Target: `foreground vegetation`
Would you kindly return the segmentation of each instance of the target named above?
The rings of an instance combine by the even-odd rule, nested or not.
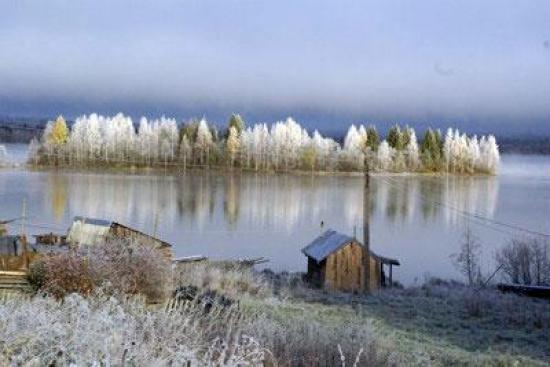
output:
[[[394,126],[390,129],[385,139],[381,139],[375,127],[350,126],[342,144],[315,131],[311,135],[292,118],[277,122],[269,127],[265,123],[247,127],[239,115],[232,115],[225,131],[220,132],[205,120],[193,120],[180,127],[174,119],[163,118],[151,121],[142,118],[136,131],[133,121],[120,113],[112,118],[94,115],[79,117],[69,130],[62,116],[47,125],[40,141],[33,141],[30,147],[29,162],[37,165],[102,166],[160,166],[177,168],[198,167],[238,168],[259,171],[289,171],[296,170],[333,172],[338,171],[350,172],[363,171],[367,162],[370,169],[383,172],[442,172],[464,174],[496,174],[499,163],[499,152],[494,136],[470,137],[450,128],[443,139],[441,131],[428,129],[419,144],[414,128]]]
[[[491,289],[478,290],[459,284],[432,280],[420,287],[387,290],[371,296],[332,293],[308,288],[299,275],[258,272],[233,263],[198,262],[163,268],[163,260],[151,261],[141,257],[152,255],[139,244],[125,243],[127,249],[113,256],[113,242],[105,248],[92,251],[79,250],[43,259],[32,266],[31,281],[38,289],[36,295],[5,297],[0,301],[0,365],[187,365],[259,365],[302,366],[364,365],[375,366],[414,365],[546,365],[550,359],[550,304],[545,301],[504,294]],[[152,280],[142,276],[156,270],[169,277],[164,283],[168,291],[151,291]],[[64,268],[52,273],[53,267]]]

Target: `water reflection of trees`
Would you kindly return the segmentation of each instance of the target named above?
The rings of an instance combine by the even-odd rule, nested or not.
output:
[[[47,179],[48,181],[48,193],[51,200],[51,207],[54,218],[56,222],[61,221],[66,208],[68,192],[67,191],[68,186],[66,180],[67,182],[67,177],[63,175],[49,175]]]
[[[455,224],[463,219],[465,213],[477,213],[484,216],[493,217],[496,209],[498,197],[498,180],[493,177],[461,177],[403,177],[386,179],[382,177],[374,181],[373,190],[378,212],[384,214],[386,218],[395,221],[412,221],[417,214],[415,208],[419,208],[423,221],[429,221],[444,220],[446,224]]]
[[[52,211],[57,218],[67,209],[69,215],[85,215],[93,217],[103,217],[141,225],[146,230],[152,229],[155,217],[159,217],[161,225],[169,229],[184,222],[199,230],[212,225],[225,224],[230,230],[242,225],[257,230],[268,229],[272,231],[291,231],[304,226],[311,228],[323,220],[329,224],[333,220],[353,225],[362,223],[363,217],[363,179],[359,177],[332,177],[254,174],[226,174],[203,172],[190,172],[177,176],[171,175],[59,174],[53,173],[46,179]],[[498,193],[498,182],[496,178],[478,177],[391,177],[374,177],[371,181],[371,213],[393,222],[408,222],[415,221],[455,223],[463,218],[462,212],[473,212],[492,217],[496,209]]]

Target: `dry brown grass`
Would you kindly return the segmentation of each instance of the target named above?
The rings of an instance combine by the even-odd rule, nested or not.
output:
[[[152,301],[157,301],[165,299],[169,291],[170,285],[171,263],[155,249],[150,246],[141,244],[137,242],[117,239],[109,239],[104,243],[91,246],[81,246],[68,252],[45,256],[31,266],[29,280],[41,291],[61,298],[70,293],[88,294],[97,288],[110,289],[114,292],[133,295],[142,294]]]

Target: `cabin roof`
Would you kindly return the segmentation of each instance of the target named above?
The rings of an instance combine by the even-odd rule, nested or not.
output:
[[[80,216],[76,216],[73,218],[73,222],[79,221],[84,223],[87,224],[99,226],[103,226],[110,227],[113,223],[114,222],[102,219],[100,219],[92,218]]]
[[[328,230],[314,240],[308,245],[301,250],[307,256],[319,262],[325,259],[332,253],[338,250],[354,240],[353,238],[333,230]]]
[[[67,240],[88,244],[93,244],[104,240],[109,233],[110,229],[116,227],[122,227],[142,236],[155,240],[163,247],[171,247],[171,244],[133,228],[121,224],[116,222],[102,219],[91,218],[80,216],[75,216],[67,236]]]
[[[314,240],[308,245],[302,249],[302,253],[318,262],[318,263],[327,258],[331,254],[348,244],[352,242],[356,242],[362,246],[362,244],[356,239],[333,230],[329,229]],[[395,265],[400,265],[398,260],[380,256],[370,250],[370,255],[380,261],[381,263]]]
[[[389,264],[399,266],[400,264],[400,262],[398,260],[381,256],[371,251],[370,252],[371,256],[375,257],[377,260],[384,264]]]

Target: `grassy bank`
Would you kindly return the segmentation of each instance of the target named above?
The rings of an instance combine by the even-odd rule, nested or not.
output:
[[[345,355],[349,362],[362,348],[365,359],[360,358],[360,365],[378,363],[384,365],[517,365],[548,365],[550,361],[550,302],[501,293],[492,289],[475,290],[460,284],[437,281],[431,281],[421,287],[387,290],[371,296],[352,295],[309,289],[295,276],[275,276],[271,275],[261,281],[266,285],[257,288],[269,292],[270,296],[257,291],[249,292],[241,285],[240,296],[242,308],[252,314],[260,314],[285,335],[280,340],[272,336],[278,333],[260,333],[270,328],[258,328],[256,334],[260,343],[269,349],[276,351],[276,355],[287,355],[288,351],[279,351],[287,344],[317,346],[317,350],[310,354],[322,356],[317,362],[321,364],[338,357],[337,345],[345,347]],[[194,284],[227,293],[235,292],[235,285],[250,284],[250,272],[220,271],[216,266],[196,265],[186,274],[195,273]],[[184,276],[179,279],[190,279]]]
[[[491,289],[476,291],[458,284],[432,281],[421,287],[388,290],[372,296],[351,295],[310,289],[301,282],[300,277],[286,274],[258,273],[230,263],[204,263],[186,264],[173,269],[169,288],[176,289],[163,300],[157,299],[152,303],[138,293],[129,296],[125,283],[101,286],[87,292],[85,296],[70,294],[58,299],[40,293],[25,297],[3,297],[0,302],[0,363],[4,365],[42,365],[54,362],[58,365],[88,365],[94,363],[116,365],[192,365],[346,366],[453,365],[548,365],[550,360],[550,302],[503,294]]]

